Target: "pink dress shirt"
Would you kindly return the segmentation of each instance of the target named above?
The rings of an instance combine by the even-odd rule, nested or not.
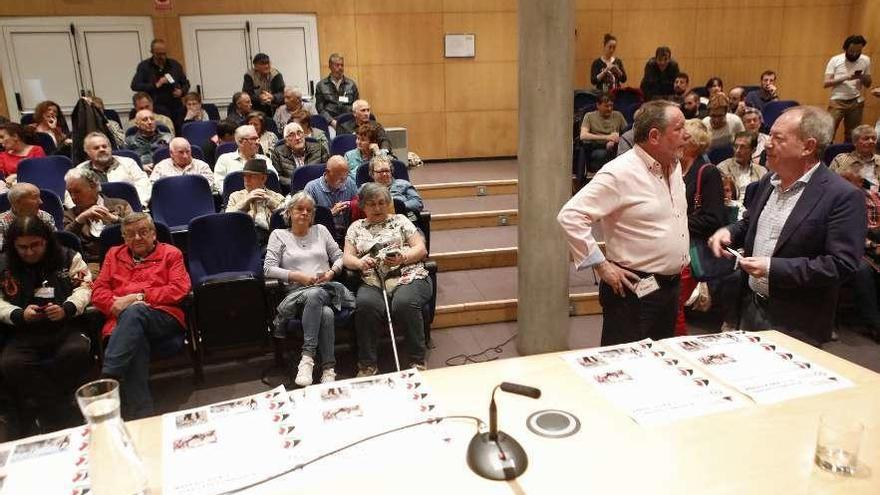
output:
[[[606,259],[592,234],[592,224],[600,221],[605,239],[607,259],[625,268],[643,272],[666,275],[677,275],[689,261],[689,240],[685,191],[680,165],[676,165],[667,179],[663,174],[661,165],[637,145],[633,149],[604,165],[594,178],[565,204],[556,218],[565,233],[576,267],[582,269],[599,264]]]

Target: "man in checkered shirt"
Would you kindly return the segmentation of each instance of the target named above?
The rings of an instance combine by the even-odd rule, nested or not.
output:
[[[744,256],[739,262],[742,275],[739,328],[745,330],[777,329],[817,345],[830,340],[839,287],[855,273],[864,250],[866,227],[866,213],[863,193],[823,165],[820,158],[833,137],[833,118],[820,108],[800,106],[787,111],[774,122],[766,148],[768,166],[773,173],[766,175],[759,183],[753,206],[740,221],[718,230],[708,241],[716,256],[727,255],[723,247],[743,248]]]

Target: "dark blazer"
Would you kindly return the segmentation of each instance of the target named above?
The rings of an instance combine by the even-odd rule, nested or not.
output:
[[[796,334],[802,334],[820,343],[830,340],[840,285],[856,271],[863,253],[867,219],[864,194],[821,164],[810,180],[783,227],[772,257],[769,276],[770,297],[767,306],[768,316],[776,329]],[[752,256],[758,221],[773,189],[770,184],[771,174],[766,174],[758,184],[754,203],[742,220],[729,226],[733,246],[744,247],[746,256]],[[742,281],[748,291],[748,275],[742,272]]]

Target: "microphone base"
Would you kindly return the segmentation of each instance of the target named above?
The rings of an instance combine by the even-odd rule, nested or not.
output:
[[[469,444],[467,454],[467,462],[472,471],[482,477],[492,480],[511,480],[516,478],[524,472],[528,465],[528,457],[521,445],[512,437],[498,430],[496,440],[490,440],[488,432],[478,433],[473,437]]]

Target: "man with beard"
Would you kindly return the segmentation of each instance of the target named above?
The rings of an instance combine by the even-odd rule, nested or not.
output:
[[[862,35],[851,35],[844,41],[843,48],[844,52],[834,56],[829,60],[825,70],[824,88],[832,88],[828,110],[834,120],[834,127],[832,131],[836,132],[841,120],[844,122],[844,140],[850,141],[852,132],[862,121],[864,102],[864,98],[861,93],[863,88],[870,87],[872,83],[870,58],[862,53],[867,41]]]
[[[682,112],[686,119],[694,119],[692,118],[702,119],[708,115],[707,109],[701,106],[700,98],[699,94],[691,90],[685,94],[681,108]]]

